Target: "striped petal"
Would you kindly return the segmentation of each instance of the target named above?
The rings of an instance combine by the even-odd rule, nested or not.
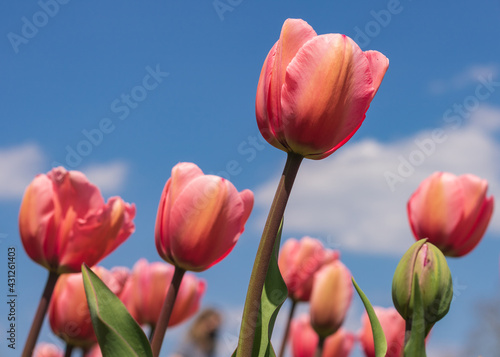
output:
[[[369,103],[373,96],[374,91],[369,63],[365,55],[351,39],[344,35],[329,34],[315,37],[302,47],[288,66],[282,97],[284,134],[287,139],[287,145],[295,152],[309,158],[323,158],[325,152],[332,153],[353,135],[362,123]]]

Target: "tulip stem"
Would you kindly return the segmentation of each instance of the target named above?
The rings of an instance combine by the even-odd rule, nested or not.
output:
[[[148,339],[150,342],[150,344],[152,340],[154,335],[155,329],[156,329],[154,325],[151,325],[150,327],[149,336],[148,334]]]
[[[249,283],[242,319],[239,338],[239,343],[236,357],[251,357],[255,334],[255,328],[257,324],[258,311],[260,307],[263,288],[275,242],[285,209],[294,181],[303,158],[302,156],[294,153],[288,153],[287,160],[266,221],[256,256]]]
[[[323,350],[325,339],[324,337],[319,337],[318,345],[315,353],[315,357],[320,357],[322,356]]]
[[[60,275],[55,272],[50,271],[45,287],[32,323],[31,328],[22,353],[22,357],[31,357],[39,335],[43,322],[46,313],[57,281]]]
[[[153,357],[157,357],[159,356],[162,344],[168,325],[181,282],[186,270],[183,269],[176,266],[175,268],[173,277],[171,282],[165,299],[160,314],[153,336],[151,344],[153,355]]]
[[[407,319],[405,325],[405,333],[404,346],[406,346],[411,336],[412,323],[411,319]]]
[[[292,304],[290,309],[288,318],[283,338],[282,343],[279,354],[279,357],[283,357],[285,351],[290,329],[291,322],[293,317],[297,302],[296,300],[292,300]]]
[[[70,344],[67,343],[66,346],[64,357],[71,357],[73,350],[74,346]]]

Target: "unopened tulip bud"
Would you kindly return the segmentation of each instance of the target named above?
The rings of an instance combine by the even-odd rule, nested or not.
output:
[[[398,265],[393,278],[392,293],[394,305],[402,317],[406,320],[412,319],[414,303],[412,289],[415,277],[418,277],[419,286],[424,309],[424,315],[426,326],[426,333],[429,331],[433,324],[443,318],[447,313],[449,309],[453,295],[453,287],[451,273],[447,264],[446,259],[442,253],[437,247],[423,239],[414,243],[404,255]]]
[[[314,280],[310,303],[310,308],[311,324],[316,332],[322,339],[334,333],[341,327],[352,299],[353,289],[351,281],[351,274],[347,267],[338,260],[336,260],[326,265],[316,273]]]

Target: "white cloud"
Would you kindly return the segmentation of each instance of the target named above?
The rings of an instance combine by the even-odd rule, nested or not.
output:
[[[318,161],[305,160],[298,174],[285,214],[285,238],[292,233],[297,236],[310,235],[324,240],[327,245],[341,249],[378,254],[401,255],[413,241],[407,218],[406,207],[407,200],[422,180],[435,171],[447,171],[456,174],[472,173],[489,181],[489,193],[500,198],[500,143],[495,140],[495,130],[500,122],[500,108],[482,107],[472,113],[468,124],[457,127],[443,127],[444,135],[432,137],[432,131],[425,131],[395,142],[382,143],[373,139],[365,139],[342,148],[326,160]],[[256,207],[260,207],[261,217],[256,222],[262,226],[276,188],[277,177],[256,189]],[[495,210],[488,232],[500,232],[500,210]],[[398,177],[398,181],[392,181],[388,184],[387,176]]]
[[[45,173],[51,169],[47,167],[48,160],[42,149],[36,144],[29,143],[21,145],[0,149],[0,200],[13,200],[20,199],[24,193],[25,189],[38,173]],[[129,166],[126,162],[120,161],[114,161],[103,164],[95,164],[87,166],[82,170],[91,182],[100,188],[101,192],[105,195],[116,195],[124,187],[129,170]]]
[[[116,195],[124,187],[129,169],[129,165],[122,161],[115,161],[102,164],[95,164],[85,167],[82,171],[92,183],[98,187],[104,195]]]
[[[472,84],[479,83],[481,78],[485,79],[491,76],[495,77],[499,72],[499,66],[495,64],[491,64],[487,65],[477,65],[471,66],[460,72],[448,79],[440,79],[432,81],[429,86],[430,94],[439,95],[444,94],[451,91],[460,90]]]
[[[35,144],[29,143],[12,147],[0,149],[0,200],[7,200],[16,199],[22,196],[27,185],[32,181],[36,174],[43,172],[43,164],[45,161],[45,156],[40,147]]]

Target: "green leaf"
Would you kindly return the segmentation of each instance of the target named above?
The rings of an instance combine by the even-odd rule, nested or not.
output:
[[[415,274],[414,277],[412,293],[413,303],[413,313],[411,323],[411,333],[410,338],[404,348],[404,357],[426,357],[425,345],[426,327],[424,306],[417,274]]]
[[[385,357],[387,350],[387,344],[385,336],[383,330],[374,310],[368,298],[367,297],[357,284],[352,277],[352,282],[366,309],[370,322],[374,339],[375,357]]]
[[[141,328],[128,312],[126,308],[120,300],[100,279],[90,268],[83,264],[82,271],[84,285],[92,322],[103,356],[104,357],[124,357],[122,356],[152,357],[152,352],[148,339]]]
[[[252,357],[275,357],[276,355],[270,341],[276,318],[280,308],[288,296],[288,290],[279,270],[278,263],[278,256],[281,238],[283,224],[282,220],[273,249],[273,252],[267,273],[263,289],[256,329]],[[236,350],[232,356],[236,357]]]

